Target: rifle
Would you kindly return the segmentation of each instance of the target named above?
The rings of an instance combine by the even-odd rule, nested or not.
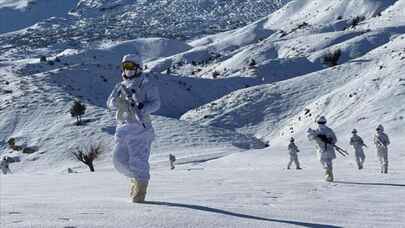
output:
[[[386,147],[386,144],[381,140],[379,136],[377,136],[377,138],[376,142],[377,146],[384,147]]]
[[[308,133],[317,138],[325,144],[325,150],[327,146],[327,145],[331,145],[341,156],[345,157],[349,155],[349,153],[345,150],[338,146],[330,142],[330,140],[324,135],[318,135],[314,130],[310,129],[308,129]]]
[[[336,145],[332,144],[329,145],[332,145],[336,150],[336,151],[344,157],[348,156],[349,154],[349,153],[340,147]]]
[[[340,147],[332,143],[331,142],[327,137],[328,136],[322,135],[317,135],[318,138],[322,140],[321,141],[325,143],[325,147],[327,147],[327,145],[329,145],[333,146],[336,151],[344,157],[348,156],[349,154],[349,153]]]
[[[138,103],[137,101],[133,99],[132,94],[124,85],[121,85],[120,88],[121,95],[122,95],[126,98],[125,101],[125,108],[129,115],[134,116],[135,116],[136,120],[145,128],[146,128],[145,124],[143,123],[142,119],[139,114],[139,111],[137,107]]]

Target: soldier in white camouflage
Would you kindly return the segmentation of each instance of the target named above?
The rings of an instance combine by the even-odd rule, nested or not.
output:
[[[390,142],[388,135],[384,132],[384,128],[381,124],[376,129],[377,132],[374,136],[374,144],[376,145],[377,151],[377,155],[380,161],[381,167],[381,173],[388,173],[388,146]]]
[[[290,169],[290,166],[293,164],[291,163],[295,163],[296,167],[296,169],[301,169],[300,164],[298,158],[298,154],[299,150],[295,143],[295,140],[292,136],[290,139],[290,142],[288,146],[289,156],[290,154],[290,160],[288,164],[287,169]]]
[[[132,202],[140,203],[144,202],[150,177],[150,169],[149,160],[151,145],[155,137],[155,133],[151,121],[150,114],[157,111],[160,106],[160,98],[158,88],[143,72],[142,62],[137,55],[130,54],[123,57],[121,65],[123,73],[122,74],[123,81],[116,85],[108,99],[107,106],[110,110],[116,110],[117,127],[115,135],[115,146],[113,154],[113,162],[116,169],[121,173],[130,178],[130,197]]]
[[[325,180],[329,182],[334,182],[333,167],[333,160],[336,158],[335,145],[337,141],[337,138],[333,130],[326,125],[327,121],[324,116],[320,116],[316,121],[318,125],[318,129],[313,129],[309,128],[307,132],[308,134],[308,139],[315,142],[318,148],[318,154],[320,161],[322,165],[325,170]]]
[[[350,140],[350,145],[352,145],[354,149],[355,153],[355,157],[358,168],[359,169],[363,169],[364,165],[365,157],[366,159],[365,154],[363,148],[363,147],[367,147],[362,138],[357,134],[357,130],[353,128],[352,133],[353,134]]]

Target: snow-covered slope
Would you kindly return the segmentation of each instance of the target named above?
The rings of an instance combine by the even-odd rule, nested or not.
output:
[[[385,116],[387,122],[395,128],[401,123],[387,119],[401,120],[405,109],[401,105],[389,106],[389,104],[397,103],[402,93],[401,75],[404,58],[403,27],[404,23],[397,20],[397,27],[390,24],[385,27],[375,25],[379,19],[386,20],[382,15],[390,14],[392,18],[403,17],[403,12],[392,10],[403,1],[330,1],[326,2],[316,1],[293,1],[267,18],[250,25],[275,31],[279,28],[292,28],[278,34],[270,34],[265,40],[239,48],[230,54],[228,59],[213,66],[217,71],[220,67],[229,68],[239,66],[243,75],[243,65],[247,66],[249,57],[256,60],[254,75],[264,79],[271,78],[268,82],[283,81],[272,85],[264,85],[237,91],[216,101],[214,105],[208,104],[196,110],[192,110],[181,117],[188,121],[195,121],[201,124],[234,129],[244,133],[255,134],[258,138],[274,139],[281,135],[283,139],[292,134],[302,134],[316,115],[323,114],[331,117],[337,126],[344,130],[345,126],[362,125],[369,131]],[[338,49],[342,53],[338,63],[342,65],[322,70],[319,66],[327,53]],[[357,16],[366,16],[359,26],[349,26],[351,22],[336,31],[329,31],[330,24],[346,19],[351,19]],[[200,47],[216,45],[221,36],[227,39],[239,39],[236,34],[229,35],[224,33],[214,38],[199,41],[192,44]],[[314,63],[293,65],[291,60],[298,57],[307,58]],[[280,58],[287,60],[286,64],[277,63],[273,66],[265,67],[269,60],[280,62]],[[386,85],[390,88],[382,99],[380,89],[386,91]],[[305,76],[289,80],[285,79],[304,74]],[[379,112],[375,112],[376,107],[386,107]],[[356,5],[360,10],[356,11],[349,5]],[[311,110],[311,116],[304,116],[310,113],[306,110]],[[234,47],[231,42],[227,47]],[[277,77],[280,73],[284,77]],[[364,113],[358,114],[361,109]],[[265,26],[261,25],[267,20]]]
[[[347,125],[357,125],[370,132],[384,116],[388,129],[397,129],[397,121],[402,121],[403,106],[399,105],[375,111],[376,107],[382,107],[398,102],[402,95],[401,65],[403,61],[403,22],[397,21],[397,26],[382,26],[379,20],[386,21],[387,17],[402,16],[402,12],[397,10],[403,1],[390,2],[372,1],[336,1],[324,2],[314,1],[293,1],[278,11],[247,26],[222,33],[207,36],[189,43],[167,39],[154,38],[98,43],[87,49],[66,49],[62,52],[57,52],[50,47],[52,64],[40,63],[36,58],[14,62],[4,62],[5,90],[1,105],[5,132],[1,136],[4,140],[10,137],[20,137],[22,141],[30,141],[30,135],[43,135],[47,130],[29,133],[36,124],[42,125],[53,118],[55,122],[65,122],[70,118],[65,113],[71,101],[77,97],[86,102],[94,112],[90,119],[96,127],[91,132],[106,123],[105,100],[114,84],[120,80],[119,63],[121,56],[129,52],[139,53],[146,62],[150,76],[161,87],[162,107],[157,114],[171,118],[177,118],[208,127],[223,128],[224,135],[236,130],[235,135],[245,134],[247,141],[240,144],[250,144],[258,138],[265,142],[283,140],[291,135],[301,135],[316,115],[325,114],[343,132]],[[330,68],[322,62],[326,53],[340,49],[342,54],[338,62],[339,66]],[[61,113],[56,116],[44,118],[43,103],[55,103],[49,113]],[[76,135],[62,123],[54,127],[61,135]],[[101,2],[82,2],[78,5],[95,9],[102,6]],[[365,16],[361,24],[352,26],[351,20],[356,16]],[[29,142],[34,145],[45,145],[46,136]],[[378,92],[387,86],[391,88],[388,94]],[[226,140],[229,145],[235,144],[231,136]],[[50,53],[46,49],[37,54]],[[359,7],[359,12],[348,6]],[[331,24],[340,25],[331,30]],[[363,112],[357,111],[359,104]],[[110,138],[111,132],[104,132]],[[282,22],[279,18],[289,18]],[[14,115],[15,110],[22,115]],[[374,91],[370,94],[361,91]],[[38,116],[35,121],[31,116]],[[32,97],[32,101],[25,98]]]
[[[385,97],[395,104],[401,95],[401,77],[396,72],[401,72],[403,27],[399,20],[396,27],[389,24],[385,28],[378,20],[386,21],[388,17],[403,17],[402,12],[397,10],[403,1],[328,1],[291,1],[280,10],[245,27],[201,38],[189,43],[167,39],[154,38],[98,43],[85,50],[68,48],[58,54],[52,46],[37,53],[52,53],[52,64],[40,63],[35,59],[19,61],[15,63],[4,62],[6,69],[3,74],[10,79],[6,88],[13,90],[12,94],[4,93],[3,109],[11,111],[11,104],[27,113],[23,124],[34,122],[30,117],[44,111],[36,111],[41,104],[50,99],[49,93],[59,94],[52,96],[58,111],[65,110],[72,99],[80,98],[98,112],[95,123],[104,115],[100,113],[105,107],[105,100],[114,84],[120,80],[118,64],[121,56],[129,52],[139,53],[145,60],[151,76],[161,88],[162,108],[157,114],[172,118],[178,118],[182,115],[181,119],[208,127],[213,126],[260,138],[264,141],[277,141],[279,135],[283,139],[292,133],[302,133],[316,115],[325,114],[343,128],[366,118],[376,124],[387,111],[381,110],[369,118],[364,114],[353,115],[358,107],[352,103],[361,103],[365,112],[387,104],[378,92],[383,83],[388,83],[394,89]],[[10,123],[17,122],[15,116],[3,110],[5,117],[3,125],[8,131],[2,135],[3,140],[12,136],[27,134],[27,132],[16,134],[18,127],[10,127]],[[85,9],[97,10],[109,3],[98,1],[91,2],[81,1],[74,10],[76,14],[85,14]],[[338,62],[341,66],[330,68],[322,62],[326,53],[340,49],[342,54]],[[390,108],[388,119],[400,119],[404,107],[398,105]],[[126,2],[116,2],[116,9],[128,7]],[[351,19],[364,16],[359,25],[354,25]],[[35,98],[36,106],[25,99],[27,94]],[[360,91],[370,91],[378,87],[374,93],[363,94],[359,99]],[[393,129],[397,125],[388,121],[388,129]],[[308,109],[312,115],[305,120],[304,112],[308,115]],[[43,144],[43,138],[33,144]],[[57,131],[61,131],[62,126],[56,127]],[[61,114],[54,119],[62,119]],[[367,130],[374,129],[372,124]],[[348,101],[342,102],[343,96]],[[388,78],[384,81],[377,78]]]
[[[299,156],[303,170],[286,170],[287,154],[286,148],[273,147],[270,151],[253,151],[249,153],[236,154],[209,162],[178,165],[175,170],[170,170],[168,164],[162,163],[153,166],[146,204],[135,204],[127,202],[128,180],[109,167],[100,168],[96,166],[96,173],[90,173],[86,170],[75,168],[77,173],[68,174],[62,173],[51,175],[45,172],[39,175],[19,174],[1,176],[1,224],[7,227],[117,227],[121,228],[134,227],[261,227],[312,227],[338,228],[343,227],[402,227],[404,223],[404,185],[403,174],[405,170],[403,166],[404,153],[400,152],[404,145],[392,147],[389,175],[379,174],[376,155],[372,149],[367,150],[366,167],[360,171],[356,170],[354,158],[338,158],[334,165],[336,183],[326,183],[321,180],[323,173],[312,149],[299,144],[301,151]]]
[[[379,122],[387,123],[391,128],[404,130],[400,127],[404,117],[405,108],[400,100],[404,93],[403,76],[404,72],[402,67],[405,57],[405,47],[404,36],[400,36],[388,44],[360,58],[343,65],[272,85],[263,85],[234,92],[216,101],[214,106],[209,104],[194,111],[187,112],[181,119],[192,121],[197,121],[202,124],[239,130],[246,133],[255,134],[259,137],[266,136],[270,138],[276,138],[280,135],[285,137],[304,135],[305,130],[317,115],[325,115],[329,117],[331,125],[337,127],[342,133],[349,132],[351,127],[357,127],[362,128],[366,131],[372,131]]]
[[[131,6],[129,1],[82,0],[70,16],[84,18],[81,25],[63,18],[55,18],[39,23],[28,29],[0,36],[4,52],[0,56],[0,147],[2,155],[21,156],[22,162],[10,165],[14,175],[2,177],[1,198],[1,222],[11,227],[43,226],[88,227],[391,227],[400,227],[405,223],[403,202],[397,200],[405,196],[403,178],[404,147],[405,95],[405,0],[389,1],[367,0],[293,0],[279,10],[246,26],[196,38],[189,42],[161,38],[129,39],[101,42],[95,35],[104,24],[99,20],[111,20]],[[115,126],[112,114],[105,109],[105,101],[113,85],[120,80],[119,60],[126,52],[138,52],[146,61],[148,75],[159,87],[163,105],[153,120],[157,135],[151,155],[152,177],[147,205],[126,204],[127,180],[113,171],[111,160],[112,143]],[[339,145],[351,153],[346,159],[339,157],[334,163],[336,183],[322,182],[323,170],[305,133],[318,115],[325,115],[329,126],[336,130]],[[96,172],[90,176],[85,168],[72,159],[71,150],[90,142],[102,142],[106,152],[95,162]],[[390,166],[388,175],[379,174],[379,166],[372,138],[377,124],[383,124],[392,141],[389,152]],[[365,170],[357,171],[349,141],[353,127],[357,129],[367,145]],[[31,35],[39,31],[72,40],[73,44],[64,41],[48,46],[49,40],[38,39],[39,44],[22,50],[12,48],[22,36],[32,43]],[[288,161],[287,142],[293,135],[301,151],[299,157],[304,169],[300,171],[284,170]],[[79,97],[88,107],[84,126],[76,126],[67,112],[73,100]],[[35,153],[28,155],[10,151],[5,142],[15,136],[17,143],[39,148]],[[178,157],[177,169],[168,171],[167,156],[170,152]],[[168,8],[176,1],[137,1],[143,8],[149,4],[166,4]],[[338,49],[342,55],[333,63],[324,58]],[[73,24],[84,28],[70,38],[69,27]],[[194,7],[199,10],[215,1],[208,0]],[[38,57],[44,54],[51,61],[40,63]],[[134,11],[123,14],[123,18],[135,18]],[[251,1],[231,1],[240,4],[255,4]],[[196,30],[183,33],[182,27],[176,31],[186,36]],[[171,16],[185,15],[185,11],[176,11]],[[66,174],[67,167],[78,173]]]
[[[296,24],[304,22],[315,25],[322,26],[335,23],[340,20],[345,20],[352,19],[358,16],[363,16],[367,19],[378,16],[394,4],[402,1],[388,0],[343,0],[339,1],[335,0],[330,1],[314,0],[303,0],[301,1],[292,1],[280,10],[269,16],[267,26],[273,28],[285,29],[285,27],[290,27]]]

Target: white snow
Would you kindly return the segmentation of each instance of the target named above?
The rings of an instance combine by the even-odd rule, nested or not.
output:
[[[284,147],[233,155],[216,161],[177,166],[172,172],[166,164],[154,166],[146,204],[137,204],[129,203],[126,197],[128,193],[128,181],[109,167],[96,169],[96,173],[90,173],[84,168],[73,174],[18,174],[1,177],[2,184],[1,193],[1,222],[8,227],[197,227],[381,227],[401,227],[404,221],[404,202],[400,199],[405,195],[403,176],[404,169],[399,159],[403,159],[404,153],[399,156],[400,146],[392,151],[390,175],[379,175],[374,149],[367,150],[367,164],[365,169],[361,171],[356,170],[354,158],[338,159],[335,166],[336,183],[326,183],[321,180],[322,172],[312,150],[304,149],[299,156],[304,168],[302,171],[285,170],[287,152]]]
[[[99,41],[86,30],[76,30],[77,39],[89,38],[84,45],[53,44],[39,49],[35,46],[17,50],[9,47],[21,41],[20,36],[30,39],[29,30],[51,32],[62,38],[61,27],[72,25],[71,17],[87,17],[91,21],[82,20],[83,28],[93,27],[92,33],[105,34],[95,16],[111,16],[131,6],[131,1],[80,0],[72,14],[40,22],[29,28],[2,35],[0,62],[0,156],[20,156],[22,161],[10,165],[13,174],[0,176],[0,227],[11,227],[403,227],[405,223],[404,141],[405,101],[405,1],[351,0],[297,0],[272,2],[280,5],[290,2],[279,10],[246,26],[215,34],[205,35],[188,42],[156,37]],[[146,204],[133,204],[128,201],[128,180],[113,169],[111,161],[115,124],[112,113],[105,109],[105,101],[115,83],[121,80],[119,63],[123,54],[137,52],[145,61],[149,77],[159,86],[163,107],[152,117],[157,137],[152,149],[151,159],[152,175]],[[335,183],[323,182],[323,171],[316,155],[314,146],[307,140],[305,133],[318,115],[325,115],[329,125],[336,131],[339,145],[351,154],[346,158],[339,157],[334,161]],[[392,142],[389,151],[389,174],[381,174],[372,138],[377,124],[383,124]],[[90,173],[85,166],[73,160],[71,153],[76,147],[101,142],[105,151],[95,162],[96,172]],[[365,169],[357,170],[349,138],[354,127],[367,144]],[[288,156],[287,143],[293,135],[300,150],[299,158],[304,170],[287,170]],[[68,111],[74,99],[81,99],[87,106],[84,126],[76,126]],[[39,149],[31,155],[9,149],[6,142],[11,136],[17,139],[17,144]],[[27,1],[10,2],[2,0],[0,10],[25,11]],[[337,66],[330,67],[324,63],[324,55],[339,49],[342,53]],[[208,9],[213,2],[219,8],[220,2],[208,0],[193,8],[194,1],[187,2],[186,9]],[[177,156],[176,170],[169,170],[168,154]],[[181,10],[177,1],[162,3],[171,9]],[[231,1],[217,12],[234,12]],[[138,1],[139,7],[152,6],[152,1]],[[40,55],[46,56],[51,63],[39,63]],[[136,18],[135,11],[131,11],[122,18]],[[364,16],[358,25],[352,26],[353,19]],[[189,15],[177,10],[175,15]],[[9,39],[16,43],[3,44]],[[68,175],[68,167],[75,172]],[[48,42],[48,37],[37,42]],[[255,8],[248,12],[262,11]],[[252,60],[257,63],[249,67]]]

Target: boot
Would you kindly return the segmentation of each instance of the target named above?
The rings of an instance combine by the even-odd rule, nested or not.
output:
[[[148,182],[140,182],[138,181],[134,178],[133,177],[130,181],[130,198],[133,203],[141,203],[145,201],[146,194],[147,190]]]
[[[331,169],[326,169],[325,176],[325,180],[328,182],[333,182],[334,180],[333,173]]]
[[[382,173],[387,174],[388,172],[388,164],[385,164],[384,167],[384,171],[383,169],[384,172]]]

